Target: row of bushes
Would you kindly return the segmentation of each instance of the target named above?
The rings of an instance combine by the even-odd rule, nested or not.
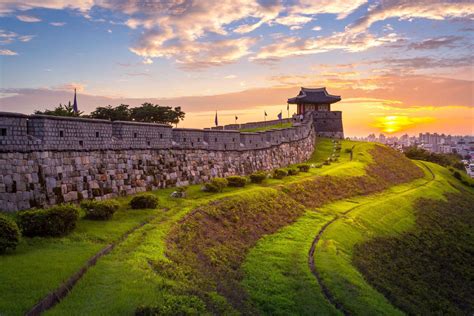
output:
[[[243,176],[230,176],[226,178],[214,178],[209,182],[205,183],[203,187],[203,191],[210,192],[221,192],[226,187],[243,187],[248,183],[248,178]],[[289,175],[296,175],[300,172],[308,172],[311,166],[307,164],[299,164],[295,168],[281,169],[275,169],[272,174],[271,177],[275,179],[281,179]],[[265,171],[260,171],[254,173],[249,176],[250,182],[258,184],[262,182],[270,176]]]
[[[58,237],[67,235],[74,230],[80,217],[80,211],[78,207],[71,204],[65,204],[61,205],[57,205],[47,209],[35,209],[19,212],[16,217],[16,222],[11,218],[0,213],[0,254],[9,249],[15,249],[22,235],[29,237]],[[91,200],[81,202],[80,206],[84,211],[86,219],[97,220],[109,220],[119,208],[120,204],[113,200],[101,201]],[[155,195],[149,194],[142,194],[132,198],[130,205],[132,209],[155,208],[158,204],[158,199]]]

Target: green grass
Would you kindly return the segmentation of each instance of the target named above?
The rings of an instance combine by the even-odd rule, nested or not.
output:
[[[474,224],[474,195],[465,191],[457,194],[451,193],[446,195],[448,201],[442,201],[422,198],[416,201],[414,207],[416,219],[416,227],[399,235],[387,237],[377,237],[356,245],[353,258],[354,263],[372,285],[386,296],[394,304],[408,314],[430,315],[434,314],[455,315],[471,315],[474,311],[474,265],[474,232],[472,228]]]
[[[294,184],[290,190],[289,196],[310,207],[294,224],[285,227],[275,234],[265,236],[250,251],[243,266],[245,278],[242,283],[249,294],[252,301],[263,314],[269,314],[286,315],[290,314],[307,315],[314,315],[315,311],[321,315],[340,314],[338,310],[326,300],[315,277],[311,272],[308,265],[308,252],[315,237],[320,229],[337,215],[360,204],[366,197],[356,196],[362,182],[355,180],[366,174],[363,178],[376,179],[378,175],[383,174],[384,170],[374,169],[370,167],[374,163],[382,166],[390,171],[393,166],[393,159],[387,151],[381,156],[370,144],[358,143],[354,149],[354,160],[346,163],[347,167],[343,169],[336,167],[327,169],[325,175],[331,176],[343,192],[337,192],[336,188],[331,188],[330,183],[318,183],[317,178]],[[419,179],[392,189],[397,194],[401,189],[425,182],[425,179]],[[342,194],[350,198],[327,204],[327,196]],[[323,139],[324,144],[323,149],[325,153],[314,159],[322,159],[332,150],[332,144]],[[363,185],[366,190],[383,189],[383,184],[374,187],[372,183],[372,187]],[[395,164],[395,168],[403,173],[404,167]],[[315,211],[311,208],[321,206],[321,202],[325,205]],[[373,157],[369,156],[371,151],[377,154]],[[409,166],[411,162],[407,161],[402,163]],[[352,147],[354,144],[349,143],[344,145]],[[393,179],[394,183],[403,179]],[[313,188],[312,183],[318,184]],[[411,169],[407,167],[406,172]],[[297,194],[303,192],[306,194]]]
[[[202,192],[199,185],[190,186],[185,199],[169,198],[172,188],[153,192],[160,198],[160,209],[140,211],[127,209],[125,205],[131,197],[118,199],[123,206],[109,223],[81,220],[74,233],[64,238],[48,239],[23,239],[18,250],[0,258],[0,280],[0,293],[6,293],[0,300],[0,313],[8,315],[22,314],[47,293],[56,288],[97,251],[146,219],[152,218],[149,223],[138,229],[88,271],[64,300],[45,314],[56,315],[91,315],[132,314],[139,305],[154,306],[166,304],[173,298],[180,298],[184,295],[200,295],[214,314],[231,314],[237,311],[228,304],[240,300],[232,296],[232,281],[238,289],[241,271],[246,272],[242,285],[247,289],[252,304],[265,313],[298,314],[313,314],[315,310],[325,314],[339,313],[325,299],[307,265],[307,253],[312,240],[322,225],[339,213],[369,197],[347,197],[405,181],[411,176],[390,178],[394,170],[405,170],[406,165],[393,163],[398,156],[389,157],[382,169],[368,168],[375,160],[369,152],[375,148],[373,144],[343,141],[338,162],[279,180],[268,179],[262,185],[250,184],[243,188],[227,188],[221,193],[215,194]],[[318,201],[318,213],[308,209],[298,213],[299,220],[292,215],[272,224],[276,217],[266,218],[263,213],[277,210],[280,204],[289,206],[274,215],[290,214],[295,208],[302,208],[307,197],[296,194],[299,188],[312,193],[309,199]],[[334,145],[329,139],[318,139],[316,152],[308,162],[321,163],[333,154]],[[355,191],[327,195],[317,185],[335,184]],[[195,258],[193,252],[209,259],[205,266],[192,261],[189,266],[184,259]],[[253,246],[260,237],[269,233],[249,253],[242,271],[239,267],[248,248]],[[388,182],[359,180],[375,174],[387,176]],[[345,150],[354,146],[353,161]],[[342,196],[347,199],[320,206]],[[185,253],[172,252],[174,243],[178,250],[186,249]],[[200,208],[204,213],[195,213],[185,221],[191,212]],[[186,238],[195,238],[196,243],[188,243]],[[214,233],[206,237],[208,229],[215,229]],[[395,188],[391,195],[401,193]],[[421,179],[415,181],[411,185],[425,181]],[[365,189],[356,189],[360,183]],[[247,302],[244,291],[242,301]],[[264,203],[269,200],[279,204]],[[277,228],[283,228],[273,235]],[[221,282],[220,288],[214,286]],[[183,228],[190,229],[188,234]]]
[[[449,174],[447,170],[437,165],[427,164],[436,173],[436,180],[428,183],[422,187],[414,184],[398,186],[380,195],[369,196],[358,201],[361,206],[336,221],[326,229],[316,248],[315,257],[316,266],[324,282],[337,302],[341,303],[350,313],[369,315],[393,315],[402,313],[391,304],[386,298],[367,283],[363,276],[352,263],[354,246],[377,236],[393,236],[404,232],[413,228],[415,220],[413,206],[416,200],[420,198],[425,198],[437,200],[442,200],[447,192],[455,192],[454,188],[450,186],[449,182],[454,180]]]
[[[168,260],[164,254],[167,235],[173,225],[190,211],[195,208],[215,200],[254,191],[262,187],[277,186],[308,178],[335,168],[349,160],[347,153],[341,152],[340,163],[335,163],[320,169],[312,168],[309,173],[303,173],[280,180],[268,179],[261,185],[250,184],[243,188],[226,188],[223,193],[213,194],[201,192],[199,185],[190,186],[187,192],[187,199],[175,200],[176,205],[168,205],[169,209],[164,215],[159,217],[133,234],[124,242],[114,249],[111,253],[100,260],[97,265],[90,270],[63,302],[48,313],[55,314],[80,314],[85,311],[89,314],[132,313],[138,305],[154,305],[162,303],[166,297],[175,295],[171,289],[176,287],[176,282],[155,272],[148,261]],[[156,191],[162,201],[169,201],[168,196],[172,189]],[[361,152],[372,146],[361,143]],[[107,304],[107,300],[114,297],[114,304]],[[350,146],[343,141],[343,148]],[[85,300],[88,304],[84,305]]]
[[[122,209],[115,214],[112,220],[105,222],[100,221],[80,220],[75,231],[67,237],[59,238],[23,238],[15,251],[8,252],[0,258],[0,294],[0,310],[2,315],[14,315],[23,314],[49,292],[55,289],[64,281],[74,273],[93,255],[106,245],[116,240],[124,233],[159,211],[149,210],[133,211],[133,213]]]
[[[286,123],[276,124],[264,126],[262,127],[254,128],[240,129],[240,132],[261,132],[273,129],[288,128],[292,127],[292,123],[290,122]]]

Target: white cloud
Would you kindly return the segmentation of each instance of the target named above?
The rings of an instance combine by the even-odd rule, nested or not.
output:
[[[350,14],[359,7],[367,2],[367,0],[354,0],[350,1],[346,0],[298,0],[294,6],[290,8],[290,12],[297,14],[303,13],[308,15],[313,14],[337,14],[338,19],[342,19]]]
[[[316,26],[312,28],[312,30],[317,31],[321,31],[322,29],[322,27],[320,26]]]
[[[52,87],[53,90],[66,91],[71,91],[75,89],[78,91],[76,92],[83,92],[85,89],[86,85],[82,83],[74,82],[69,82],[71,83],[66,83],[56,86]]]
[[[28,42],[36,36],[33,35],[26,35],[22,36],[19,36],[18,39],[19,41],[24,42]]]
[[[237,78],[237,76],[235,75],[230,74],[232,75],[228,75],[223,78],[228,79],[233,79]]]
[[[110,29],[107,30],[108,33],[112,33],[112,30]]]
[[[364,51],[370,48],[380,46],[389,43],[397,42],[401,39],[397,34],[393,33],[383,36],[378,37],[368,33],[353,34],[342,32],[326,37],[321,37],[304,39],[297,37],[287,37],[273,44],[262,47],[258,53],[250,59],[260,61],[272,61],[291,56],[296,56],[320,53],[336,50],[340,50],[348,52],[359,52]]]
[[[13,32],[7,31],[0,29],[0,44],[9,44],[13,42],[16,38],[18,35],[17,33]]]
[[[283,17],[277,18],[275,21],[276,23],[287,26],[301,26],[313,20],[313,18],[308,16],[298,15],[300,14],[293,14],[295,15],[290,15]]]
[[[41,22],[41,19],[38,18],[33,16],[25,15],[19,15],[17,16],[16,16],[19,21],[30,23]]]
[[[161,41],[161,34],[157,33],[156,38],[148,38],[147,35],[134,47],[130,49],[134,53],[145,58],[162,57],[169,58],[173,57],[178,65],[182,68],[190,70],[197,70],[209,67],[223,65],[235,62],[245,56],[250,54],[249,47],[255,43],[257,39],[246,37],[235,39],[231,39],[203,42],[184,41],[177,43],[163,45]]]
[[[472,19],[474,16],[474,2],[470,0],[453,1],[439,0],[401,1],[402,0],[387,0],[372,6],[369,11],[346,29],[352,32],[362,32],[369,28],[373,23],[391,18],[398,18],[402,20],[409,20],[415,18],[422,18],[434,20],[442,20],[450,18],[468,18]]]
[[[49,24],[53,26],[60,27],[64,26],[66,23],[64,22],[50,22]]]
[[[20,0],[22,1],[14,0],[2,0],[0,3],[0,15],[5,15],[10,14],[17,11],[25,11],[36,8],[54,9],[58,10],[67,8],[72,9],[78,10],[82,12],[85,12],[91,9],[94,4],[95,0]]]
[[[6,56],[10,56],[19,55],[16,52],[8,49],[0,49],[0,55]]]

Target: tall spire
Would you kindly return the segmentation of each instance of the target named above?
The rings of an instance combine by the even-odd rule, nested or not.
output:
[[[76,114],[78,113],[78,108],[76,94],[76,87],[74,90],[74,96],[73,109]]]

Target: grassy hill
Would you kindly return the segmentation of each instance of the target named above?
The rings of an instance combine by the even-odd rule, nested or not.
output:
[[[1,257],[0,282],[0,315],[22,315],[50,291],[56,288],[96,252],[107,244],[115,243],[116,247],[87,272],[64,300],[46,313],[56,315],[116,315],[152,312],[163,315],[186,314],[302,314],[401,314],[422,308],[423,296],[419,296],[407,303],[403,291],[412,288],[426,288],[437,277],[416,279],[424,270],[415,268],[407,272],[407,256],[416,257],[416,238],[407,236],[430,236],[435,240],[443,240],[450,235],[441,232],[457,230],[457,236],[441,243],[445,252],[458,241],[461,253],[472,253],[472,227],[455,224],[472,219],[472,209],[459,207],[452,225],[440,225],[435,233],[420,225],[420,214],[442,214],[449,217],[445,205],[448,197],[468,207],[474,201],[472,189],[465,187],[445,168],[429,163],[413,162],[391,149],[374,144],[343,141],[338,161],[327,164],[327,158],[335,153],[335,146],[329,139],[319,139],[316,151],[308,162],[314,165],[309,172],[239,188],[227,188],[221,193],[213,194],[200,191],[200,186],[191,186],[185,199],[169,198],[172,189],[156,191],[161,203],[159,209],[138,211],[127,209],[128,198],[119,198],[122,208],[111,221],[104,223],[81,220],[78,228],[71,236],[60,238],[24,238],[18,250]],[[444,295],[444,304],[466,311],[472,310],[472,297],[467,292],[460,308],[449,294]],[[450,265],[472,275],[468,262],[459,260]],[[395,282],[397,273],[408,273],[416,282]],[[426,248],[423,256],[438,251],[439,247]],[[421,205],[431,205],[432,211],[420,213]],[[401,258],[398,262],[386,262],[395,254]],[[134,231],[121,241],[120,236],[135,227]],[[459,274],[454,273],[452,286],[458,284]],[[439,216],[428,223],[436,223],[441,220]],[[423,262],[421,256],[417,263],[418,268]]]

